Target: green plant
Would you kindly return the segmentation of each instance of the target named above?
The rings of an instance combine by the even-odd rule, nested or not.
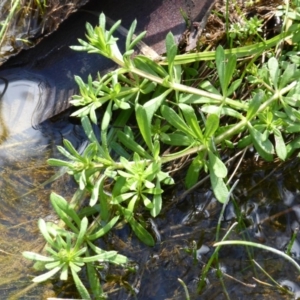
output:
[[[271,49],[286,39],[297,37],[300,32],[300,26],[296,23],[278,35],[269,40],[238,48],[224,50],[220,45],[215,51],[177,55],[178,50],[171,32],[166,37],[166,57],[157,62],[141,55],[132,57],[134,47],[146,33],[134,36],[136,21],[132,25],[126,38],[124,54],[119,50],[117,40],[113,35],[120,22],[107,31],[105,16],[100,14],[99,25],[94,28],[87,23],[87,41],[79,40],[80,46],[73,46],[74,50],[100,54],[114,61],[119,68],[95,79],[89,78],[87,83],[77,76],[76,79],[81,93],[70,102],[79,108],[73,115],[80,117],[89,143],[81,155],[67,140],[59,150],[68,160],[49,159],[51,165],[66,168],[79,184],[79,189],[90,193],[90,208],[106,226],[98,229],[101,234],[90,235],[87,219],[78,217],[75,211],[67,209],[67,204],[60,199],[53,202],[57,213],[67,226],[69,231],[47,226],[40,220],[40,226],[47,241],[55,249],[48,252],[53,255],[46,267],[53,269],[41,278],[47,278],[57,272],[61,272],[62,279],[66,278],[66,269],[71,268],[75,283],[78,278],[77,273],[84,262],[93,270],[93,264],[104,252],[94,247],[93,241],[109,231],[117,221],[122,220],[129,224],[137,237],[150,247],[156,244],[146,225],[146,220],[149,215],[156,217],[163,208],[163,194],[165,186],[175,183],[169,164],[188,157],[190,162],[184,180],[188,189],[196,184],[202,171],[208,173],[215,197],[222,203],[227,203],[231,194],[227,178],[228,170],[222,156],[224,146],[232,149],[252,146],[261,158],[271,162],[276,155],[282,160],[287,160],[300,145],[296,135],[299,131],[299,61],[294,53],[276,59]],[[217,80],[203,80],[195,87],[186,85],[183,64],[211,60]],[[262,52],[269,50],[267,62],[262,65],[255,62]],[[258,31],[259,20],[252,20],[248,32]],[[208,271],[222,244],[217,247],[204,272]],[[101,137],[97,137],[92,126],[100,126]],[[41,260],[46,258],[25,253],[28,258]],[[240,62],[236,59],[251,56],[255,58]],[[112,261],[113,254],[107,254],[107,261]],[[125,258],[120,256],[119,263],[125,263]],[[62,255],[57,247],[65,247]],[[237,69],[243,69],[242,76]],[[128,126],[129,121],[135,125]]]
[[[86,266],[92,289],[94,296],[98,297],[104,297],[100,282],[96,274],[96,264],[106,263],[123,264],[127,263],[127,258],[119,254],[115,251],[106,251],[101,249],[94,244],[94,241],[102,236],[112,228],[119,218],[115,216],[111,221],[102,227],[100,224],[94,223],[88,227],[89,223],[87,217],[80,218],[74,209],[73,210],[64,198],[52,192],[51,197],[52,205],[62,221],[65,223],[66,227],[62,228],[50,222],[46,223],[43,219],[39,219],[39,228],[47,243],[46,250],[48,256],[41,255],[31,252],[23,252],[23,255],[27,258],[38,262],[34,265],[39,269],[47,268],[47,272],[34,278],[33,282],[41,282],[46,280],[60,272],[60,280],[67,280],[70,271],[78,291],[83,299],[92,299],[77,273],[81,270],[83,266]]]
[[[127,36],[125,53],[121,55],[112,32],[120,25],[118,21],[109,31],[105,31],[105,16],[101,14],[98,27],[94,29],[88,24],[87,29],[89,42],[78,40],[82,44],[72,49],[104,55],[119,64],[120,68],[94,81],[90,78],[87,86],[80,78],[76,79],[81,91],[81,96],[76,96],[72,102],[75,106],[84,106],[73,114],[81,117],[84,129],[91,143],[87,148],[83,155],[79,155],[69,142],[64,142],[68,152],[61,147],[58,149],[71,161],[49,160],[50,165],[67,166],[78,182],[80,189],[86,188],[92,192],[91,205],[95,204],[105,181],[110,180],[112,194],[101,191],[106,208],[102,213],[114,206],[142,240],[149,245],[153,245],[154,241],[142,224],[143,220],[136,220],[135,212],[140,209],[138,203],[142,202],[154,217],[158,215],[162,206],[162,191],[161,183],[174,183],[169,174],[162,171],[162,167],[172,161],[188,155],[195,155],[187,173],[186,182],[187,188],[195,184],[202,169],[209,173],[213,190],[218,200],[224,203],[228,196],[228,188],[226,184],[227,168],[220,158],[218,145],[225,142],[229,145],[232,137],[243,134],[235,145],[239,147],[243,147],[253,144],[260,157],[271,161],[275,152],[283,160],[295,150],[284,139],[284,133],[290,133],[298,128],[297,97],[299,85],[296,79],[299,70],[296,64],[284,65],[285,71],[274,57],[258,71],[253,71],[248,80],[255,88],[250,98],[245,101],[229,98],[232,94],[237,92],[241,86],[242,78],[234,79],[237,60],[235,55],[229,55],[219,46],[215,52],[217,73],[219,80],[215,86],[209,81],[202,82],[199,88],[193,88],[182,84],[182,68],[174,62],[178,50],[171,33],[166,37],[167,58],[169,63],[166,68],[144,56],[131,57],[133,47],[142,38],[144,32],[132,41],[133,34],[136,24],[132,25]],[[119,112],[118,118],[128,119],[134,110],[139,131],[135,134],[130,128],[125,126],[123,131],[110,128],[113,114]],[[101,142],[97,140],[87,116],[97,124],[96,109],[107,103],[101,124]],[[166,145],[179,147],[180,151],[166,155],[162,154]],[[113,149],[121,155],[120,161],[115,161],[110,154]],[[157,125],[165,119],[163,132],[157,130]],[[226,124],[220,123],[220,117],[228,120]],[[201,113],[197,112],[197,106],[201,103]],[[133,77],[130,81],[125,73]],[[275,146],[270,138],[274,136]]]
[[[262,39],[261,35],[262,31],[263,20],[258,19],[258,18],[259,17],[255,16],[248,20],[244,18],[244,24],[236,23],[231,24],[231,25],[228,31],[229,35],[229,38],[238,42],[238,44],[244,44],[246,41],[246,44],[250,42],[249,39],[254,37],[255,39],[262,40]]]

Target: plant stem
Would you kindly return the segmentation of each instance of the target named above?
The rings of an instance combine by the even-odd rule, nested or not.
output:
[[[201,277],[201,279],[198,285],[198,292],[202,292],[201,291],[204,286],[204,282],[206,278],[208,272],[212,263],[217,255],[220,249],[221,245],[219,246],[216,245],[222,243],[227,243],[225,242],[224,242],[233,229],[238,223],[236,222],[232,224],[232,225],[228,230],[224,236],[222,240],[222,242],[216,243],[215,246],[217,246],[217,247],[214,252],[210,258],[203,271]]]
[[[247,46],[229,49],[225,50],[225,55],[234,54],[239,58],[255,55],[259,54],[275,46],[282,41],[293,36],[296,31],[300,30],[300,25],[299,23],[295,29],[295,26],[293,32],[288,31],[281,33],[274,37],[266,41]],[[215,60],[216,51],[204,51],[197,53],[191,53],[183,54],[175,56],[174,64],[185,64],[192,63],[196,61],[200,61]],[[165,58],[159,63],[163,65],[168,65],[167,58]]]
[[[206,149],[207,149],[206,145],[202,145],[194,147],[193,147],[183,151],[168,155],[162,157],[162,163],[170,162],[170,161],[181,158],[181,157],[197,153]],[[245,118],[225,132],[216,137],[215,138],[215,144],[218,144],[232,136],[238,134],[249,121]],[[297,84],[296,80],[286,87],[277,92],[270,98],[260,106],[260,107],[257,111],[256,115],[263,111],[264,110],[274,101],[278,99],[283,95],[285,94],[297,85]]]
[[[252,242],[236,240],[228,241],[223,241],[223,240],[220,242],[218,242],[213,245],[216,247],[218,247],[226,245],[237,245],[250,246],[262,249],[268,251],[272,252],[279,255],[283,257],[291,263],[296,268],[299,273],[300,271],[300,267],[297,262],[288,255],[281,251],[271,247],[265,245]]]

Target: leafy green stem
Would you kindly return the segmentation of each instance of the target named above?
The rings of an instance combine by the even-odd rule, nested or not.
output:
[[[155,76],[137,68],[131,66],[129,70],[128,71],[147,79],[157,83],[168,88],[172,88],[173,90],[191,94],[197,95],[201,97],[205,97],[217,101],[213,103],[225,103],[237,109],[244,110],[246,111],[248,107],[247,103],[240,102],[229,98],[225,98],[221,95],[220,95],[196,88],[187,86],[179,83],[167,81],[167,82],[163,79],[159,77]]]
[[[260,54],[265,51],[275,46],[279,43],[285,39],[292,37],[296,31],[300,30],[300,24],[296,25],[298,26],[293,27],[293,31],[288,31],[281,33],[274,37],[266,41],[242,47],[234,48],[225,50],[225,55],[235,54],[239,58],[248,57],[254,55]],[[180,55],[175,56],[174,64],[186,64],[197,61],[215,60],[216,55],[216,51],[205,51],[197,53],[187,53]],[[165,58],[159,63],[166,65],[168,64],[167,58]]]
[[[247,125],[248,120],[245,118],[223,133],[217,136],[216,136],[214,140],[215,144],[218,144],[227,139],[237,134],[242,131],[243,127]],[[164,163],[172,161],[188,155],[194,154],[204,150],[207,149],[207,145],[200,145],[184,150],[179,153],[179,152],[168,155],[162,157],[161,162]],[[260,106],[255,115],[255,116],[266,109],[272,102],[280,98],[280,97],[288,92],[296,86],[297,82],[295,81],[290,84],[284,88],[279,91],[278,91],[270,98]]]

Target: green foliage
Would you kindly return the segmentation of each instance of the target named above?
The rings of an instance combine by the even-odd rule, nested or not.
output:
[[[159,63],[142,56],[131,58],[132,48],[141,37],[131,41],[136,23],[133,23],[126,41],[126,51],[122,56],[113,34],[120,23],[116,23],[108,32],[105,28],[105,17],[101,14],[98,26],[94,29],[87,24],[87,34],[88,42],[80,41],[81,46],[72,47],[76,50],[100,53],[118,63],[120,68],[94,81],[89,77],[88,84],[84,84],[80,78],[76,78],[82,95],[74,97],[73,104],[83,107],[73,114],[82,117],[85,130],[91,142],[82,155],[78,154],[69,143],[64,142],[68,152],[61,147],[59,149],[70,161],[49,160],[52,165],[65,166],[78,182],[81,189],[92,190],[92,204],[96,204],[98,195],[103,194],[105,211],[101,213],[107,216],[110,209],[115,206],[119,212],[132,227],[133,231],[149,245],[153,244],[142,222],[136,219],[135,213],[144,207],[154,217],[158,215],[162,207],[163,184],[174,183],[168,173],[163,172],[163,166],[170,161],[176,160],[187,155],[195,155],[184,182],[189,187],[196,183],[202,169],[209,173],[213,190],[216,197],[222,204],[228,197],[228,188],[226,184],[227,168],[220,158],[218,145],[225,141],[228,145],[233,136],[245,134],[235,145],[242,147],[252,144],[263,159],[272,160],[275,153],[284,161],[292,151],[285,143],[285,132],[292,131],[300,116],[297,111],[298,103],[296,76],[299,72],[299,67],[295,63],[287,64],[271,57],[261,69],[253,68],[247,79],[249,83],[257,87],[246,102],[228,98],[241,88],[242,78],[236,78],[237,54],[228,54],[220,45],[215,52],[216,69],[219,79],[217,83],[205,82],[201,84],[203,90],[183,85],[181,67],[175,64],[177,48],[171,32],[166,36],[167,62],[167,67],[162,67]],[[113,114],[124,115],[129,108],[134,108],[138,129],[137,133],[125,126],[123,130],[109,130],[109,124],[113,124]],[[106,109],[102,118],[101,133],[101,141],[96,139],[86,116],[89,115],[93,123],[97,124],[96,110],[106,104]],[[110,143],[122,154],[119,163],[110,157]],[[111,180],[112,191],[111,196],[99,189],[107,179]],[[167,155],[163,155],[165,145],[180,147],[180,151]],[[252,34],[260,23],[255,18],[248,22],[248,31]],[[219,121],[222,116],[231,117],[231,127]],[[201,115],[197,110],[198,104],[202,104]],[[259,89],[262,85],[266,87],[266,93]],[[126,77],[126,73],[131,74],[133,81]],[[107,136],[114,136],[108,144]]]
[[[46,280],[60,272],[60,280],[67,280],[70,271],[76,286],[80,294],[83,299],[91,299],[89,293],[85,287],[77,273],[81,270],[83,266],[87,265],[89,273],[95,274],[95,267],[97,263],[105,263],[124,264],[127,262],[127,258],[119,254],[115,251],[106,251],[99,248],[92,243],[108,232],[118,220],[118,217],[114,217],[111,221],[104,226],[92,226],[88,227],[88,221],[87,217],[80,218],[73,208],[72,209],[65,199],[56,194],[51,193],[51,202],[56,212],[62,221],[64,221],[66,228],[62,228],[52,223],[47,223],[42,219],[39,220],[39,228],[47,243],[46,251],[48,256],[41,255],[31,252],[22,252],[26,258],[39,262],[38,267],[41,268],[41,262],[47,272],[34,278],[33,282],[41,282]],[[100,285],[98,277],[93,276],[93,280],[90,287],[94,290],[97,286],[98,293],[102,298],[104,295],[101,289],[99,290]],[[95,255],[90,255],[91,250]]]
[[[261,20],[256,16],[249,18],[249,20],[245,18],[244,18],[241,23],[232,23],[229,29],[229,37],[234,40],[236,40],[239,44],[247,42],[249,43],[249,39],[262,39],[261,35],[263,30],[262,31],[263,20]]]
[[[222,156],[223,145],[242,148],[253,146],[262,159],[272,161],[276,155],[284,161],[300,146],[299,139],[294,135],[300,129],[299,98],[299,61],[295,52],[286,56],[287,59],[277,58],[270,53],[268,61],[259,67],[253,60],[243,65],[245,77],[239,77],[237,58],[251,52],[244,48],[229,51],[220,46],[210,56],[215,58],[215,73],[218,80],[204,80],[197,88],[184,84],[184,68],[180,65],[177,53],[177,46],[171,33],[166,36],[166,59],[159,63],[141,55],[132,58],[133,48],[145,34],[135,37],[136,21],[132,25],[127,36],[124,55],[119,49],[114,34],[120,23],[116,23],[110,30],[106,30],[105,16],[100,14],[99,25],[94,28],[87,23],[87,42],[79,40],[80,45],[72,49],[100,54],[114,61],[120,68],[94,79],[89,76],[87,84],[76,76],[81,95],[74,96],[72,103],[79,108],[73,115],[80,117],[88,140],[88,146],[81,152],[77,151],[69,141],[64,141],[64,147],[57,148],[67,159],[49,159],[51,165],[66,168],[78,183],[80,190],[90,192],[90,209],[97,213],[102,225],[88,224],[88,219],[77,214],[64,199],[56,195],[51,196],[53,207],[68,229],[61,229],[40,220],[40,228],[48,244],[49,257],[25,253],[28,258],[47,262],[45,267],[51,270],[35,280],[46,279],[60,272],[62,279],[66,279],[70,268],[75,283],[83,298],[87,297],[86,291],[77,274],[83,265],[87,266],[88,275],[94,291],[99,290],[100,282],[92,280],[95,276],[94,261],[103,261],[121,264],[126,262],[126,258],[111,251],[106,252],[96,247],[93,242],[112,229],[115,223],[121,220],[125,221],[139,239],[149,246],[153,246],[156,242],[147,228],[146,217],[157,217],[163,208],[163,196],[165,185],[174,184],[170,169],[170,163],[189,156],[191,162],[184,177],[187,189],[196,184],[201,173],[205,172],[209,174],[212,189],[216,198],[223,204],[229,200],[230,193],[227,181],[228,171]],[[247,34],[257,34],[261,22],[253,18],[248,24]],[[276,41],[281,42],[287,35],[283,34],[269,42],[258,44],[258,48],[264,50]],[[289,35],[299,35],[300,27],[296,26]],[[93,127],[100,126],[101,137],[95,134]],[[128,126],[128,119],[136,124]],[[242,97],[246,90],[247,98]],[[115,153],[121,156],[116,159]],[[169,146],[170,152],[165,152]]]

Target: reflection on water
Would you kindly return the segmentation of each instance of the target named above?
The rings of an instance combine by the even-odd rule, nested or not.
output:
[[[39,81],[32,81],[25,79],[9,78],[9,82],[6,90],[0,102],[0,122],[1,126],[0,139],[2,145],[12,136],[24,132],[26,129],[32,138],[42,138],[40,133],[32,128],[32,115],[42,95],[42,90]],[[5,90],[5,85],[4,83],[0,85],[0,91]]]
[[[56,145],[61,143],[63,137],[71,140],[77,147],[85,138],[80,126],[69,124],[67,115],[62,115],[56,120],[47,120],[40,124],[38,129],[31,126],[41,117],[36,115],[37,107],[45,102],[51,95],[47,89],[47,84],[41,78],[33,77],[26,79],[25,73],[16,75],[8,74],[9,83],[6,91],[0,102],[0,279],[0,299],[8,299],[8,295],[31,284],[31,279],[27,274],[32,274],[31,263],[22,258],[21,252],[26,250],[40,251],[44,244],[37,227],[38,218],[51,218],[51,210],[49,202],[50,191],[54,190],[69,199],[74,191],[74,186],[67,176],[40,189],[40,185],[54,174],[54,170],[48,167],[46,160],[51,157],[57,157]],[[43,291],[32,290],[32,295],[21,299],[41,299]],[[5,84],[0,80],[0,95],[5,88]]]

